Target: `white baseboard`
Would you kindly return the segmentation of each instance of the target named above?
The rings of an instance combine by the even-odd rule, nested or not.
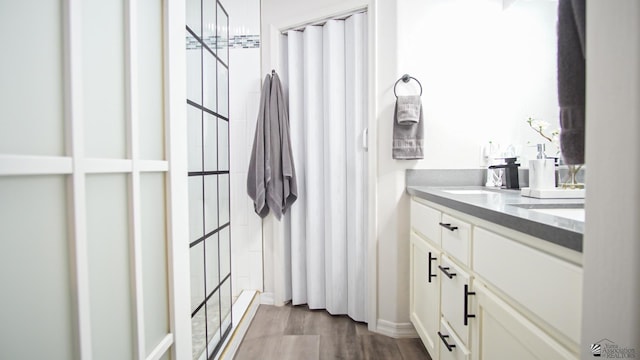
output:
[[[272,292],[264,292],[260,294],[260,304],[269,305],[273,305],[275,304],[274,295]]]
[[[396,323],[381,319],[377,320],[376,332],[390,337],[397,338],[417,338],[418,334],[415,329],[413,325],[409,322],[405,323]]]
[[[260,302],[258,299],[259,293],[255,291],[247,291],[243,291],[234,304],[232,308],[234,321],[232,333],[231,334],[223,345],[224,348],[215,359],[233,359],[257,311]]]

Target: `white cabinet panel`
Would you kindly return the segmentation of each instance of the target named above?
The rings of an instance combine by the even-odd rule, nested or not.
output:
[[[580,344],[580,334],[582,299],[582,269],[577,266],[483,229],[476,227],[474,231],[473,256],[474,271],[486,280],[503,291],[516,301],[523,305],[575,342]],[[554,297],[542,295],[541,291]]]
[[[427,350],[433,359],[438,359],[439,341],[437,333],[439,329],[440,309],[440,280],[442,276],[438,271],[440,252],[418,235],[412,232],[410,244],[411,269],[410,276],[410,318],[415,327]]]
[[[441,221],[441,214],[440,212],[422,204],[416,201],[411,201],[411,205],[410,214],[411,218],[410,222],[414,230],[425,237],[430,241],[440,246],[441,227],[437,224]]]
[[[478,318],[477,329],[474,333],[474,360],[509,360],[513,359],[534,360],[577,359],[576,355],[571,353],[543,331],[517,312],[511,307],[483,286],[477,286]]]
[[[469,246],[471,230],[471,225],[454,217],[444,214],[443,213],[441,222],[442,232],[442,246],[443,250],[464,264],[469,265]]]

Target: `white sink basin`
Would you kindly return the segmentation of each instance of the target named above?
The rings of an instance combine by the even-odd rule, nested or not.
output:
[[[526,209],[530,211],[547,214],[583,222],[585,221],[585,215],[584,204],[578,203],[559,203],[537,204],[511,204],[510,205]]]
[[[539,208],[537,209],[529,209],[532,211],[556,216],[570,219],[583,222],[585,221],[585,212],[584,208]]]
[[[492,192],[483,190],[443,190],[443,192],[459,195],[479,195],[492,194]]]

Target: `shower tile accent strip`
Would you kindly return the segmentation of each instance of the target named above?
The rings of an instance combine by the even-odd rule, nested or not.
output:
[[[237,35],[229,38],[228,48],[260,48],[260,39],[259,35]],[[218,41],[219,37],[215,36],[208,36],[203,39],[204,43],[211,49],[220,49],[224,48],[226,44],[223,43],[224,40]],[[201,46],[198,40],[191,35],[187,35],[186,38],[187,50],[199,49]]]
[[[236,35],[229,38],[229,48],[260,48],[260,39],[259,35]]]

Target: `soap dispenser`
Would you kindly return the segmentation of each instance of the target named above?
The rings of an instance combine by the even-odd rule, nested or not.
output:
[[[545,144],[537,144],[537,155],[535,160],[529,160],[529,186],[531,190],[551,189],[555,188],[555,159],[548,158],[545,153]]]

